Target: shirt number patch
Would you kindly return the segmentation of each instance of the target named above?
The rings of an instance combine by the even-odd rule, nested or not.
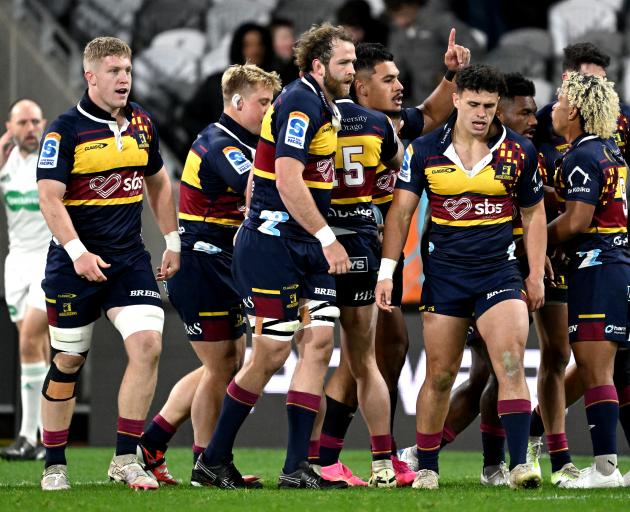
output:
[[[310,121],[309,117],[301,112],[296,111],[289,114],[287,130],[285,136],[285,144],[300,149],[304,149],[306,134],[308,126]]]
[[[239,149],[232,146],[223,148],[223,153],[230,164],[239,175],[249,172],[252,166],[250,161],[246,158],[243,152]]]
[[[56,132],[49,132],[46,136],[42,144],[42,147],[38,163],[38,167],[43,168],[56,168],[58,160],[59,151],[59,147],[61,139],[61,135]]]

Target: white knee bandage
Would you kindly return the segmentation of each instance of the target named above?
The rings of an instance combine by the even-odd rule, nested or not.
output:
[[[164,321],[164,313],[161,307],[151,305],[141,304],[139,305],[132,305],[123,307],[113,321],[115,328],[119,331],[124,341],[131,335],[143,331],[156,331],[162,334]]]
[[[301,324],[299,329],[324,326],[333,327],[336,319],[340,317],[340,310],[333,304],[327,301],[309,300],[305,305],[300,308]]]
[[[294,334],[298,329],[300,324],[299,320],[289,321],[283,321],[271,318],[265,318],[253,316],[248,316],[249,321],[253,336],[263,336],[278,341],[290,342],[292,339]]]
[[[75,328],[60,328],[49,325],[49,329],[52,348],[64,352],[78,354],[90,350],[94,322],[84,326]]]

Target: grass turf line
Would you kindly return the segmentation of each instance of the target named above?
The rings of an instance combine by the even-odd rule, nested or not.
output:
[[[277,490],[276,481],[285,456],[282,450],[258,449],[240,449],[235,452],[235,461],[241,472],[260,474],[264,480],[264,489],[247,491],[225,491],[207,488],[193,488],[188,485],[192,463],[190,450],[183,448],[170,449],[167,455],[170,471],[184,484],[176,487],[163,487],[158,491],[134,492],[122,485],[108,482],[106,474],[112,450],[99,448],[69,448],[68,453],[70,476],[73,489],[67,492],[43,493],[39,488],[39,479],[43,466],[42,462],[0,462],[0,510],[8,512],[16,510],[29,512],[50,511],[70,511],[74,512],[111,511],[119,512],[156,510],[161,512],[214,510],[308,511],[318,509],[322,511],[358,512],[364,510],[389,512],[393,510],[478,511],[542,511],[547,510],[576,512],[576,508],[591,511],[629,510],[630,488],[593,490],[563,490],[553,488],[549,482],[549,461],[545,458],[541,461],[545,482],[542,490],[526,491],[482,487],[479,483],[481,455],[473,452],[443,452],[440,458],[441,474],[440,491],[416,491],[410,488],[389,490],[357,488],[338,491]],[[344,450],[342,460],[366,480],[369,475],[370,459],[368,451]],[[619,464],[622,471],[630,471],[630,458],[622,457]],[[579,467],[585,467],[590,461],[590,457],[573,457]]]

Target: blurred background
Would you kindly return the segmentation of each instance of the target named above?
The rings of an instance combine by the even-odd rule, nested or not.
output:
[[[444,75],[443,58],[451,26],[457,28],[457,42],[471,49],[473,62],[486,62],[506,72],[518,71],[535,82],[539,108],[552,100],[560,83],[562,48],[578,41],[591,41],[612,57],[607,76],[615,82],[622,101],[630,101],[630,29],[630,0],[529,0],[525,2],[499,0],[0,0],[0,109],[5,117],[10,102],[22,97],[32,98],[42,106],[45,118],[52,120],[77,102],[85,88],[82,73],[82,50],[86,42],[100,35],[118,36],[130,44],[134,53],[132,97],[151,113],[159,128],[162,153],[174,180],[178,180],[189,146],[201,129],[218,119],[222,109],[220,76],[229,64],[251,62],[281,75],[284,85],[298,77],[292,58],[292,46],[299,34],[315,23],[326,21],[346,26],[358,41],[381,42],[389,47],[401,72],[406,106],[420,105]],[[109,323],[100,319],[97,325],[94,342],[82,380],[79,401],[69,440],[103,446],[112,445],[115,438],[116,394],[123,371],[125,355],[120,337]],[[396,433],[400,447],[414,442],[415,397],[425,372],[417,304],[419,299],[421,266],[415,243],[422,226],[417,223],[407,250],[405,297],[411,347],[399,386],[400,395]],[[239,437],[240,446],[283,446],[286,434],[284,398],[295,360],[290,359],[284,369],[272,379],[250,422],[246,423]],[[19,414],[19,366],[17,358],[17,334],[7,312],[3,287],[0,289],[0,439],[12,439]],[[178,316],[165,299],[166,321],[160,372],[152,413],[157,411],[166,398],[172,384],[197,364]],[[567,430],[573,453],[590,453],[590,445],[582,408],[579,404],[571,410]],[[157,265],[164,243],[150,215],[145,215],[143,237]],[[531,332],[526,359],[527,375],[534,402],[538,354],[536,337]],[[362,421],[353,422],[346,446],[368,446],[368,436]],[[480,446],[478,429],[472,427],[455,440],[455,449],[476,449]],[[4,210],[0,208],[0,257],[3,261],[8,247]],[[190,427],[181,428],[173,442],[189,445],[192,439]],[[466,353],[457,383],[465,380],[471,356]],[[619,436],[620,453],[629,453],[623,437]],[[0,265],[0,284],[3,280],[3,269]]]

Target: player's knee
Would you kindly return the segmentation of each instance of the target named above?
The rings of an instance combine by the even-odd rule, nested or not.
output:
[[[87,351],[80,353],[74,353],[60,352],[54,349],[54,355],[42,388],[42,394],[48,401],[66,401],[76,397],[76,390],[81,370],[85,362]]]
[[[335,321],[340,317],[340,310],[332,303],[328,301],[309,300],[305,305],[300,308],[301,323],[300,328],[319,327],[334,327]]]
[[[522,357],[518,351],[505,350],[501,354],[501,360],[499,364],[499,369],[494,368],[502,376],[497,378],[518,379],[523,373],[524,369]]]
[[[137,333],[146,332],[146,337],[152,340],[156,339],[159,347],[164,321],[164,313],[162,308],[157,306],[145,304],[123,306],[116,316],[113,321],[114,326],[120,333],[124,340]],[[155,345],[155,340],[146,342],[151,345]],[[142,339],[146,338],[143,335]]]
[[[545,374],[562,374],[565,370],[569,362],[570,356],[570,348],[567,344],[567,347],[550,347],[541,351],[540,373]]]
[[[134,334],[132,339],[129,341],[134,345],[129,351],[129,359],[139,363],[140,361],[151,364],[157,364],[160,356],[162,348],[161,335],[155,331],[147,331],[145,330]]]
[[[441,369],[430,373],[430,385],[432,389],[436,392],[441,393],[448,393],[451,389],[456,377],[457,373],[456,371],[452,371],[448,369]]]

